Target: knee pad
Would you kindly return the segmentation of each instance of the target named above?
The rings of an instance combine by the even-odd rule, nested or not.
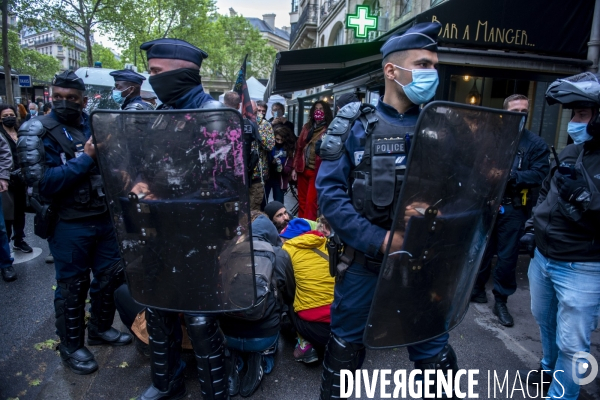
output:
[[[74,351],[83,346],[85,324],[84,320],[85,312],[85,302],[90,284],[90,280],[88,275],[80,275],[75,277],[63,280],[58,280],[54,303],[56,320],[55,323],[58,335],[61,339],[61,344],[67,348],[70,352]]]
[[[146,308],[147,328],[149,335],[149,341],[151,352],[151,373],[153,385],[161,391],[167,391],[170,383],[176,376],[181,363],[180,357],[181,345],[181,337],[179,317],[177,313],[165,312],[153,309]]]
[[[340,399],[340,370],[345,369],[353,371],[360,367],[365,355],[365,347],[361,344],[348,343],[337,336],[332,334],[326,348],[325,357],[324,356],[320,400]]]

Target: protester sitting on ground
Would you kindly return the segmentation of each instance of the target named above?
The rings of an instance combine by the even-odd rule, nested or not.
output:
[[[267,204],[264,209],[264,212],[275,226],[278,232],[281,232],[288,224],[291,218],[292,218],[282,202],[276,201],[272,201]]]
[[[326,244],[328,238],[322,233],[332,231],[322,216],[317,227],[320,230],[312,230],[308,222],[302,219],[293,219],[280,235],[285,241],[283,248],[289,255],[291,259],[295,284],[295,289],[293,305],[292,321],[298,333],[298,342],[294,350],[294,359],[306,363],[318,361],[317,349],[323,350],[329,339],[330,333],[330,308],[333,298],[335,280],[329,274],[329,258]]]
[[[279,304],[276,297],[276,280],[277,248],[279,240],[277,230],[268,217],[261,213],[254,212],[253,215],[258,215],[252,223],[252,236],[254,248],[255,278],[257,282],[257,304],[248,311],[229,313],[225,313],[220,319],[220,326],[226,338],[227,347],[231,353],[228,366],[229,384],[229,395],[234,396],[239,392],[242,397],[247,397],[253,394],[260,385],[263,375],[271,373],[275,362],[275,354],[278,343],[281,317]],[[260,279],[270,277],[269,288],[261,290],[265,283]],[[259,276],[259,272],[271,267],[271,274],[267,273]]]

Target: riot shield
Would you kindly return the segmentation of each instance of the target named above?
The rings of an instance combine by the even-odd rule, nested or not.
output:
[[[140,304],[160,309],[185,312],[212,312],[235,311],[251,307],[255,301],[254,273],[248,196],[243,145],[241,116],[236,110],[222,108],[205,110],[129,111],[95,111],[91,116],[92,130],[97,149],[97,160],[104,180],[104,189],[115,226],[129,288],[133,298]]]
[[[394,215],[393,232],[403,237],[402,248],[385,253],[364,335],[364,343],[371,348],[384,348],[411,345],[432,339],[449,331],[459,324],[467,312],[472,288],[498,211],[525,120],[523,114],[445,102],[432,102],[421,111],[410,148],[408,165]]]

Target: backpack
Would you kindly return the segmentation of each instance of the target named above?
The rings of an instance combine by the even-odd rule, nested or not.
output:
[[[250,321],[258,321],[265,317],[267,311],[272,303],[276,301],[276,286],[273,273],[276,258],[274,249],[272,245],[263,241],[253,240],[255,278],[252,280],[250,268],[245,273],[241,272],[234,275],[230,284],[231,292],[229,299],[233,304],[243,304],[243,301],[236,302],[236,295],[241,296],[243,300],[247,299],[247,291],[251,286],[253,281],[256,288],[256,301],[254,305],[247,310],[231,312],[226,313],[227,316]],[[234,261],[235,257],[235,248],[234,250],[230,261]]]

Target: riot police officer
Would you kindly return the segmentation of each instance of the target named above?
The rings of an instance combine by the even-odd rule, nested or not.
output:
[[[88,345],[127,345],[133,340],[130,334],[120,332],[111,327],[115,315],[114,292],[123,282],[123,272],[115,233],[106,204],[102,180],[95,162],[96,152],[91,139],[87,115],[84,111],[88,100],[84,95],[85,87],[83,81],[70,70],[55,76],[52,85],[53,108],[50,114],[28,121],[20,128],[17,149],[21,169],[32,194],[30,200],[37,212],[35,219],[36,234],[48,239],[50,250],[54,257],[57,282],[55,297],[56,328],[60,340],[59,351],[64,364],[77,374],[90,374],[99,367],[93,355],[84,345],[85,315],[85,306],[88,290],[91,298],[91,317],[88,324]],[[90,268],[94,277],[90,283]]]
[[[529,191],[541,185],[549,170],[549,150],[545,140],[524,128],[519,145],[517,155],[514,161],[507,187],[502,200],[501,210],[494,225],[494,229],[482,261],[479,273],[471,295],[471,302],[487,303],[487,297],[485,291],[485,286],[492,272],[491,264],[494,253],[498,256],[493,276],[495,304],[493,310],[502,325],[509,327],[514,326],[514,321],[507,307],[508,297],[514,293],[517,287],[516,276],[516,268],[518,260],[519,240],[523,235],[526,219],[531,206]],[[529,101],[526,96],[515,94],[506,98],[504,102],[504,110],[528,113]]]
[[[146,78],[142,75],[127,69],[109,72],[116,82],[112,93],[112,97],[115,102],[120,105],[122,110],[151,110],[154,108],[149,104],[141,99],[141,85]]]
[[[158,109],[194,109],[211,107],[213,103],[220,105],[209,94],[205,93],[201,84],[199,72],[202,60],[209,57],[204,51],[182,40],[174,39],[159,39],[142,44],[140,48],[146,51],[150,73],[149,81],[162,104]],[[178,313],[149,308],[147,312],[147,326],[150,338],[152,384],[141,396],[142,400],[171,399],[184,397],[186,391],[183,374],[184,364],[180,357],[181,338],[182,334]],[[186,327],[196,356],[200,384],[204,399],[227,399],[227,382],[224,365],[224,337],[213,314],[185,314]],[[131,191],[139,195],[138,189],[134,187]],[[152,193],[142,193],[147,196]]]
[[[365,357],[363,334],[377,282],[383,254],[389,239],[393,237],[390,252],[400,250],[403,236],[390,233],[395,202],[383,207],[376,205],[374,182],[383,183],[389,191],[389,182],[400,182],[406,166],[405,146],[395,146],[397,155],[394,168],[376,169],[378,154],[371,141],[388,139],[388,143],[399,141],[409,142],[419,114],[419,105],[433,99],[438,83],[438,76],[435,68],[438,61],[436,39],[441,26],[437,23],[422,23],[416,25],[400,36],[391,37],[382,47],[385,93],[375,108],[354,102],[340,110],[325,136],[320,150],[323,161],[316,182],[321,210],[345,245],[343,260],[349,265],[343,276],[338,276],[331,312],[331,335],[324,357],[320,399],[326,400],[340,397],[340,369],[359,369]],[[449,334],[445,334],[426,342],[408,347],[409,356],[417,368],[447,371],[458,369],[455,353],[448,343]],[[408,206],[405,217],[418,215],[417,207]],[[396,188],[395,200],[399,197],[399,184]],[[383,155],[389,156],[387,149]]]

